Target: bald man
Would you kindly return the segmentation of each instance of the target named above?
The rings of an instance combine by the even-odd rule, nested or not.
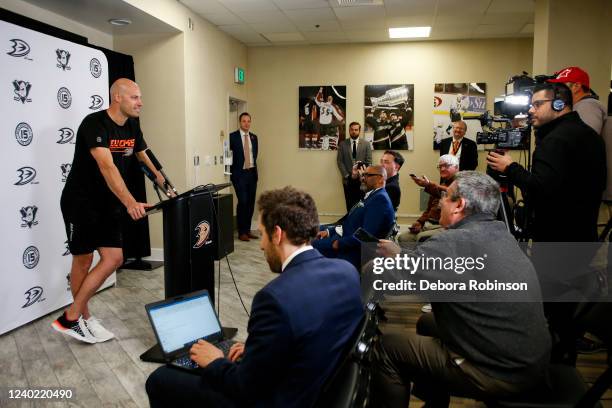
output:
[[[87,343],[107,341],[114,337],[113,333],[104,328],[88,309],[88,302],[108,277],[123,263],[122,240],[120,221],[122,211],[126,211],[134,221],[144,217],[147,204],[138,202],[129,191],[124,180],[129,163],[135,157],[145,164],[156,177],[156,182],[164,189],[164,178],[155,168],[145,153],[147,146],[137,120],[142,106],[140,87],[132,81],[123,78],[117,80],[110,88],[110,105],[108,109],[92,113],[85,117],[78,129],[72,167],[61,196],[61,205],[72,261],[70,276],[70,284],[74,302],[52,325],[53,329]],[[91,269],[94,249],[98,251],[101,260]]]

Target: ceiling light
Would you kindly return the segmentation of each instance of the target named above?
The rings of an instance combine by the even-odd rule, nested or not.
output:
[[[398,38],[414,38],[429,37],[431,29],[430,25],[425,27],[405,27],[389,28],[389,36],[391,39]]]
[[[124,18],[114,18],[107,21],[112,25],[117,26],[125,26],[131,24],[132,22],[131,20]]]

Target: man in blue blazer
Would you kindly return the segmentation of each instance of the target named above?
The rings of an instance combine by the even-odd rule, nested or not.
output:
[[[232,152],[233,159],[231,167],[231,178],[237,198],[237,208],[236,210],[239,239],[243,241],[247,241],[258,237],[251,232],[251,223],[254,211],[258,176],[256,163],[258,151],[258,140],[256,135],[250,132],[251,121],[251,117],[249,113],[244,112],[239,117],[240,125],[240,129],[235,131],[230,134],[230,148]]]
[[[364,199],[356,204],[340,221],[341,226],[333,226],[329,228],[322,228],[317,235],[317,240],[313,241],[313,247],[317,249],[327,257],[344,259],[352,263],[358,270],[361,266],[361,243],[353,235],[358,228],[362,228],[372,235],[380,239],[387,238],[395,222],[395,213],[389,197],[385,189],[386,177],[386,170],[382,165],[369,166],[362,175],[362,186],[367,191]]]
[[[346,261],[326,258],[308,244],[318,231],[318,217],[314,200],[307,194],[288,187],[283,189],[266,192],[259,197],[258,205],[260,210],[259,229],[262,235],[261,246],[271,270],[281,274],[256,294],[253,300],[246,343],[233,345],[227,357],[216,347],[202,340],[191,348],[191,357],[199,366],[199,376],[167,367],[158,368],[147,380],[146,387],[152,407],[187,406],[311,407],[319,394],[322,386],[339,362],[340,357],[352,341],[364,313],[360,297],[360,281],[355,268]]]

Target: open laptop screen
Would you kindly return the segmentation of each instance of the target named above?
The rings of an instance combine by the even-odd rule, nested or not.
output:
[[[218,334],[221,330],[218,320],[207,293],[153,306],[148,310],[153,325],[156,331],[160,345],[165,353],[171,353],[193,343],[197,339],[203,338],[205,339],[214,334]]]

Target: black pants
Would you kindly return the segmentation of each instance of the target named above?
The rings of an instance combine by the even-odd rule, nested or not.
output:
[[[251,223],[254,211],[257,183],[257,173],[255,169],[249,170],[240,170],[238,174],[232,180],[237,198],[237,208],[236,208],[238,232],[240,234],[245,234],[251,232]]]
[[[360,183],[359,179],[352,179],[349,175],[349,179],[345,182],[343,182],[344,195],[345,199],[346,208],[347,212],[363,197],[363,193],[360,188],[361,183]]]
[[[201,376],[166,366],[162,366],[153,372],[147,380],[145,386],[149,399],[151,408],[180,407],[235,407],[234,403],[222,394],[214,390]]]

